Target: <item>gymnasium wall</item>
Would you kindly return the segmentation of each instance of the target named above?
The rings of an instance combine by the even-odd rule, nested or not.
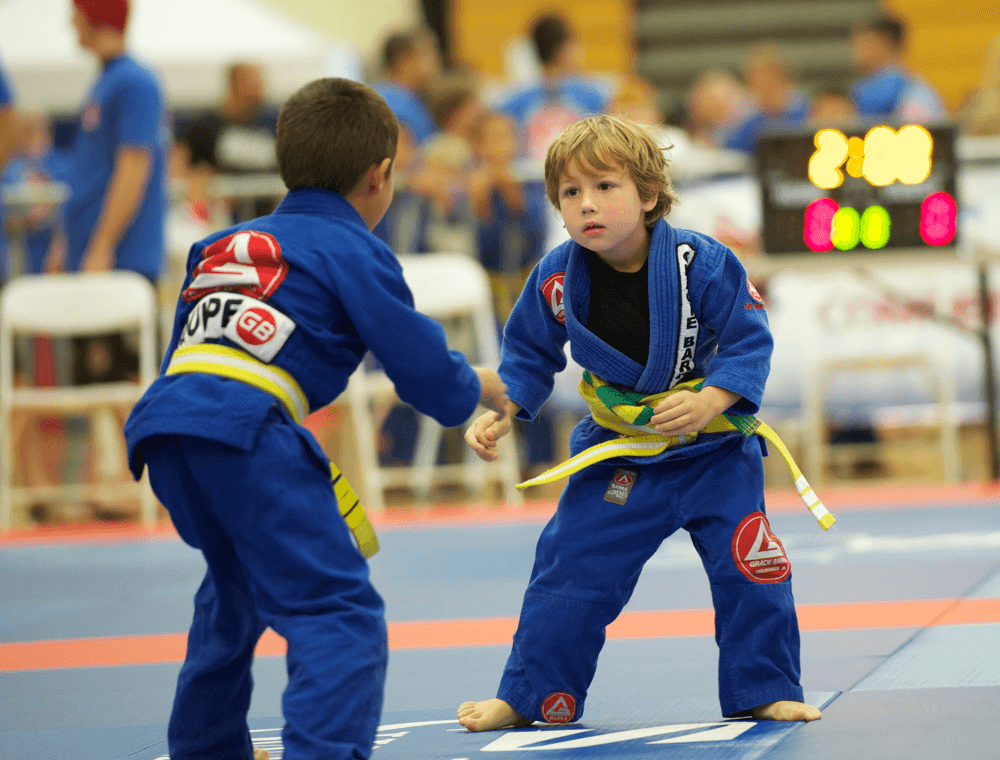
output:
[[[928,78],[942,95],[949,110],[954,111],[960,108],[970,93],[979,86],[983,75],[983,68],[990,45],[1000,33],[1000,4],[989,0],[882,0],[883,8],[907,20],[909,29],[908,64]]]
[[[633,55],[631,28],[632,0],[504,0],[501,10],[496,3],[483,0],[452,0],[454,50],[455,60],[492,77],[504,77],[504,49],[511,39],[526,32],[535,17],[547,11],[560,12],[571,22],[585,49],[584,69],[591,72],[624,73],[631,67]]]

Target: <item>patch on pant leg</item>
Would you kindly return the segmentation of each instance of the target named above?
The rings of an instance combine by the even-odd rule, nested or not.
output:
[[[571,722],[575,716],[576,712],[576,699],[571,695],[564,692],[557,692],[548,696],[543,702],[541,708],[541,712],[543,719],[549,723],[559,724]]]
[[[783,581],[790,574],[791,566],[781,542],[771,531],[767,517],[760,511],[751,514],[744,518],[735,530],[732,541],[732,553],[737,567],[750,580],[760,583],[775,583]]]
[[[635,483],[638,473],[635,471],[620,468],[616,469],[604,495],[604,500],[622,505],[626,503],[630,493]]]

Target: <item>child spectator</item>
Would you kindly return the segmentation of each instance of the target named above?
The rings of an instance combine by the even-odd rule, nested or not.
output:
[[[430,29],[419,27],[408,31],[392,34],[384,44],[382,61],[386,79],[375,84],[374,89],[382,95],[412,141],[417,145],[422,145],[439,129],[422,97],[429,85],[441,72],[441,59],[436,37]]]
[[[506,397],[495,372],[472,369],[460,354],[448,350],[441,326],[417,312],[393,252],[370,234],[393,198],[391,173],[399,125],[385,101],[365,84],[334,78],[312,81],[288,99],[279,116],[277,150],[280,172],[289,192],[274,213],[214,234],[193,246],[162,373],[132,412],[124,431],[135,478],[148,466],[152,486],[185,541],[203,552],[209,569],[195,600],[195,613],[169,728],[171,757],[249,757],[250,668],[257,639],[269,625],[287,640],[289,683],[284,696],[284,757],[290,760],[369,757],[381,708],[386,664],[386,632],[382,601],[369,582],[367,567],[338,512],[338,499],[353,510],[346,517],[354,526],[358,501],[341,478],[331,485],[329,460],[301,423],[308,411],[333,402],[369,349],[384,367],[401,398],[447,426],[467,420],[480,400],[497,409]]]
[[[606,630],[628,601],[643,566],[666,537],[682,527],[689,531],[711,581],[719,649],[719,692],[723,716],[779,720],[814,720],[820,711],[804,703],[799,678],[799,639],[788,560],[765,515],[761,439],[735,431],[703,432],[727,408],[738,414],[755,414],[762,397],[773,344],[762,303],[735,254],[711,238],[671,226],[663,219],[676,199],[661,148],[643,127],[609,116],[597,116],[571,126],[550,146],[545,165],[546,194],[564,218],[571,240],[547,254],[533,270],[505,328],[500,374],[510,389],[505,411],[481,415],[466,432],[466,441],[487,462],[496,459],[495,442],[510,430],[512,416],[531,420],[552,391],[554,375],[566,366],[565,345],[569,340],[573,358],[586,369],[580,388],[593,413],[578,424],[571,438],[572,453],[593,453],[592,464],[573,470],[553,518],[542,532],[514,643],[496,699],[462,704],[458,721],[474,732],[536,722],[565,723],[580,719]],[[613,411],[627,405],[631,413]]]
[[[522,181],[514,170],[518,147],[516,126],[510,117],[499,111],[485,111],[475,130],[474,147],[477,165],[470,178],[469,193],[471,204],[478,221],[478,251],[480,260],[489,273],[494,297],[495,312],[501,324],[505,323],[531,269],[542,255],[547,229],[547,211],[543,184]]]
[[[945,111],[941,98],[930,83],[925,78],[907,69],[903,60],[906,38],[906,27],[900,19],[890,16],[884,16],[857,25],[851,30],[850,53],[853,64],[865,77],[853,85],[852,98],[860,117],[868,119],[892,119],[923,122],[944,117]]]
[[[726,137],[722,146],[750,154],[755,152],[759,134],[766,129],[797,127],[807,123],[810,105],[809,99],[804,92],[795,85],[795,80],[783,49],[775,42],[764,42],[750,50],[744,69],[744,77],[755,106],[753,111],[736,124]]]
[[[583,57],[583,47],[566,20],[559,14],[548,14],[538,18],[532,25],[530,34],[542,69],[542,81],[515,94],[500,107],[511,115],[519,125],[524,153],[541,164],[550,141],[568,125],[584,117],[604,111],[606,97],[596,86],[580,75]]]

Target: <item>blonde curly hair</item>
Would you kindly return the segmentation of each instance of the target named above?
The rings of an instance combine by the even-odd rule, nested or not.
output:
[[[621,164],[635,183],[640,198],[644,203],[655,197],[657,201],[655,206],[645,214],[645,223],[648,228],[668,214],[673,204],[679,202],[667,170],[668,162],[660,145],[647,128],[625,119],[609,115],[597,115],[582,120],[567,127],[549,147],[545,162],[545,183],[547,196],[556,209],[560,209],[559,196],[559,182],[570,161],[576,161],[581,168],[602,171],[616,168],[612,164]]]

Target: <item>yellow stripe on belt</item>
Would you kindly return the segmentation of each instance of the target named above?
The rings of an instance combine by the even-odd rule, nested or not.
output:
[[[594,420],[604,427],[619,433],[619,438],[593,446],[539,475],[516,486],[519,490],[559,480],[598,462],[617,457],[655,456],[674,446],[690,443],[697,439],[698,433],[676,436],[664,436],[649,425],[655,407],[664,398],[681,390],[699,391],[705,379],[698,379],[679,384],[668,391],[648,396],[632,391],[623,391],[611,386],[589,371],[585,371],[579,386],[580,393],[588,403]],[[723,413],[709,422],[702,432],[712,433],[738,431],[747,437],[756,434],[761,435],[779,451],[787,464],[800,498],[825,531],[837,521],[814,492],[785,445],[774,430],[754,416]]]
[[[173,355],[166,371],[168,375],[198,372],[217,375],[242,382],[268,392],[279,400],[297,423],[301,424],[309,412],[309,405],[304,393],[293,376],[280,368],[266,364],[240,349],[213,344],[200,344],[178,348]],[[368,559],[379,550],[377,536],[356,493],[335,465],[331,462],[331,480],[340,513],[351,531],[362,554]]]

